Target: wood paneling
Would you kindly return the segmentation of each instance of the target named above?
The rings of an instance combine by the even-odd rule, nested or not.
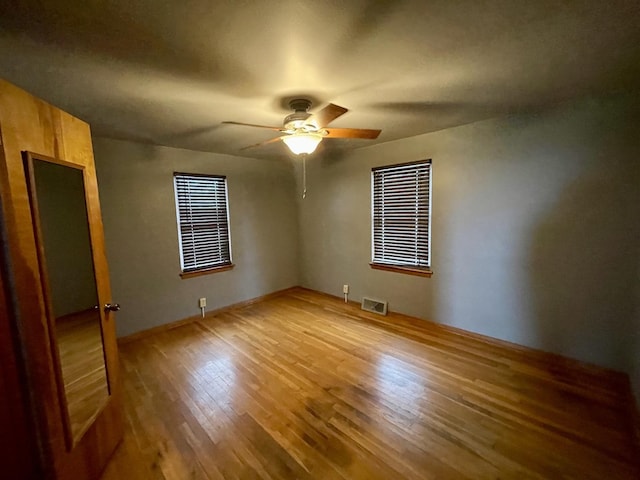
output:
[[[121,349],[126,419],[125,437],[102,480],[195,479],[545,479],[638,479],[638,452],[634,446],[628,408],[628,382],[623,374],[396,314],[383,318],[331,297],[299,288],[279,296],[126,343]]]
[[[113,397],[96,423],[88,430],[83,439],[72,451],[67,451],[58,392],[61,387],[52,352],[53,343],[46,315],[26,179],[22,155],[25,150],[84,166],[88,212],[99,298],[111,300],[95,171],[89,126],[80,120],[38,99],[5,81],[0,80],[0,131],[1,135],[0,162],[0,185],[3,212],[7,234],[7,251],[11,261],[11,276],[15,291],[15,316],[20,322],[20,340],[25,352],[26,366],[30,378],[29,388],[37,400],[33,414],[43,440],[44,476],[65,479],[96,478],[120,437],[122,430],[119,403],[118,365],[114,323],[108,316],[102,315],[102,324],[107,352],[107,369]]]

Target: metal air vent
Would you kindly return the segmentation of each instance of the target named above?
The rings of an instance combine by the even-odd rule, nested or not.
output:
[[[384,301],[375,300],[367,297],[363,297],[361,307],[364,310],[383,315],[387,315],[387,310],[388,302]]]

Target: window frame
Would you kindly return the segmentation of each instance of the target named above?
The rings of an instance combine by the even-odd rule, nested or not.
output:
[[[194,173],[178,172],[174,172],[173,176],[174,196],[176,212],[176,220],[181,271],[180,276],[182,279],[230,270],[234,268],[231,240],[230,214],[227,177],[223,175]],[[183,245],[180,211],[180,205],[178,191],[178,177],[200,177],[210,179],[223,180],[226,214],[226,234],[228,245],[227,245],[229,254],[228,261],[219,264],[190,268],[185,271],[185,260],[184,262],[185,251]]]
[[[371,257],[370,268],[380,270],[389,271],[424,277],[431,277],[433,273],[432,266],[431,244],[432,226],[432,196],[433,174],[433,166],[432,159],[424,159],[416,161],[379,166],[371,169]],[[375,191],[375,174],[380,171],[412,166],[421,166],[428,165],[429,177],[428,185],[427,234],[427,250],[428,266],[398,264],[382,262],[376,259],[376,243],[375,239],[376,227],[375,202],[376,198]]]

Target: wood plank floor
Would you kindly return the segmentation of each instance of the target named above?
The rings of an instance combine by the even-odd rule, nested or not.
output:
[[[124,379],[126,427],[125,438],[103,476],[103,480],[176,479],[629,479],[639,479],[624,376],[609,371],[400,316],[379,317],[330,297],[301,289],[279,297],[128,343],[121,348],[122,375]]]

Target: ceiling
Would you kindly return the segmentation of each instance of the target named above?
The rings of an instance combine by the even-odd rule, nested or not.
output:
[[[90,123],[95,135],[191,149],[257,157],[281,157],[288,154],[281,142],[240,152],[239,148],[271,138],[275,131],[220,124],[226,120],[279,126],[287,112],[286,100],[297,95],[311,98],[318,109],[332,101],[351,110],[330,126],[382,129],[378,140],[325,139],[324,148],[349,149],[434,131],[508,113],[536,110],[570,98],[638,88],[640,80],[640,2],[636,0],[362,0],[358,1],[318,0],[179,0],[70,0],[1,2],[0,11],[0,76]]]

